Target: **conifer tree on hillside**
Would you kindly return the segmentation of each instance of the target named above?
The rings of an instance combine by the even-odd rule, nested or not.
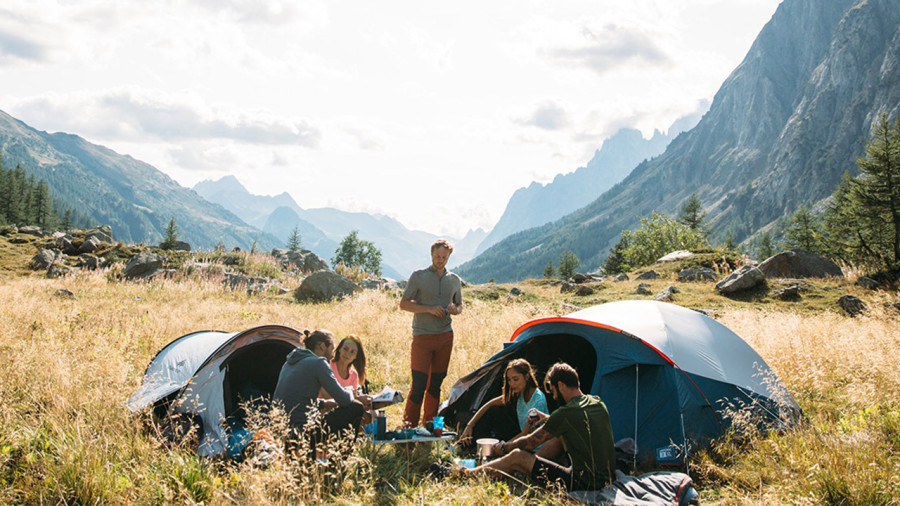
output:
[[[178,241],[178,234],[179,230],[173,215],[165,230],[163,241],[159,244],[159,248],[165,250],[171,250],[176,248]]]
[[[558,270],[560,279],[566,280],[571,278],[577,272],[577,268],[580,264],[580,260],[574,252],[571,252],[567,246],[561,255],[558,263],[559,267]]]
[[[813,213],[808,205],[802,205],[792,216],[788,226],[785,231],[785,245],[789,248],[801,249],[813,252],[820,252],[821,239],[819,218]]]
[[[301,235],[299,231],[299,226],[295,226],[291,234],[288,239],[286,246],[288,250],[292,252],[300,250],[301,246]]]
[[[702,209],[702,204],[696,193],[692,193],[687,201],[682,208],[677,220],[680,223],[695,231],[702,231],[702,223],[706,216],[706,214]]]
[[[825,211],[825,227],[828,233],[828,251],[834,256],[859,263],[876,264],[878,268],[889,269],[900,267],[900,118],[892,126],[884,113],[876,126],[874,136],[866,146],[865,157],[856,160],[861,172],[855,179],[846,173],[832,197]]]
[[[71,209],[67,208],[63,213],[61,220],[61,224],[60,224],[62,231],[67,232],[72,228],[73,224],[73,214]]]
[[[775,254],[775,250],[771,235],[767,230],[761,236],[757,248],[757,258],[761,261],[767,259]]]
[[[548,261],[548,262],[544,269],[543,274],[544,279],[550,279],[554,278],[555,274],[555,268],[552,259]]]

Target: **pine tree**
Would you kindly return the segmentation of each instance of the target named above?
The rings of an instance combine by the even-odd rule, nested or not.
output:
[[[785,232],[785,242],[788,248],[794,248],[801,249],[813,252],[821,252],[820,247],[821,235],[819,231],[819,220],[811,211],[808,205],[802,205],[791,217],[790,222]]]
[[[250,252],[251,254],[255,254],[258,253],[258,242],[256,238],[255,237],[251,245]]]
[[[62,231],[67,232],[72,228],[73,224],[72,219],[73,221],[73,213],[71,209],[67,208],[63,213],[61,223],[61,227]]]
[[[176,248],[178,241],[178,234],[179,230],[173,216],[165,229],[163,241],[159,244],[159,248],[165,250],[171,250]]]
[[[580,263],[580,261],[578,257],[566,247],[563,253],[562,253],[558,262],[559,267],[558,270],[560,279],[566,280],[571,278],[577,272],[577,268]]]
[[[22,189],[15,171],[10,170],[5,173],[5,183],[3,187],[3,200],[5,216],[7,223],[23,226],[22,205]]]
[[[611,250],[609,255],[606,259],[603,268],[604,272],[608,274],[617,274],[629,271],[631,267],[628,263],[626,256],[628,250],[630,246],[631,231],[625,230],[622,234],[620,238]]]
[[[847,172],[826,207],[825,216],[825,228],[827,232],[827,250],[832,256],[882,269],[890,269],[900,266],[900,119],[891,125],[884,114],[875,128],[875,134],[866,147],[866,156],[857,160],[861,174],[854,179]]]
[[[682,208],[677,221],[682,224],[693,230],[703,230],[701,225],[707,214],[702,209],[702,204],[696,193],[692,193]]]
[[[299,230],[299,226],[295,226],[291,234],[288,239],[286,246],[288,250],[292,252],[300,250],[301,246],[301,236]]]
[[[544,279],[553,279],[556,273],[554,265],[552,259],[548,261],[548,262],[544,269],[543,274]]]
[[[35,215],[36,219],[35,224],[47,231],[55,229],[57,225],[57,218],[53,207],[52,198],[48,183],[44,180],[40,180],[34,190],[34,199]]]
[[[757,247],[757,256],[760,261],[764,260],[774,255],[775,250],[771,235],[767,230],[760,237],[759,243]]]

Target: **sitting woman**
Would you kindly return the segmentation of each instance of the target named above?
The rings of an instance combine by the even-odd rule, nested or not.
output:
[[[339,342],[330,365],[338,384],[345,389],[349,389],[356,393],[366,393],[366,359],[362,343],[355,335],[348,335]],[[362,425],[368,424],[374,415],[370,410],[363,414]],[[319,398],[330,399],[330,395],[324,389],[320,391]],[[365,395],[364,398],[371,401],[371,397]]]
[[[348,335],[339,342],[330,365],[335,377],[340,385],[345,388],[351,388],[355,393],[366,381],[366,359],[362,343],[355,335]],[[331,398],[324,390],[320,393],[320,397],[327,398]]]
[[[545,414],[549,411],[544,393],[539,389],[531,363],[524,359],[515,359],[508,364],[505,370],[502,395],[489,401],[480,408],[468,423],[460,438],[464,444],[480,438],[490,437],[508,441],[534,430],[533,423],[528,421],[528,413],[533,407]]]

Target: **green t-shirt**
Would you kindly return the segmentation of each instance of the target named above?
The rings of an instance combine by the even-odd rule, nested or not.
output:
[[[610,483],[615,469],[615,448],[608,410],[600,398],[593,395],[582,395],[573,398],[565,405],[560,407],[552,413],[543,427],[547,432],[556,437],[562,437],[572,462],[573,490],[598,490]]]

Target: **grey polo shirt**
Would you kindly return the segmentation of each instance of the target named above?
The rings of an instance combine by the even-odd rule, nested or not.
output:
[[[462,302],[461,287],[461,280],[459,276],[445,269],[444,275],[439,277],[432,265],[427,268],[414,271],[408,280],[408,284],[403,296],[420,305],[432,306],[437,305],[445,308],[452,302],[457,304]],[[451,318],[448,313],[439,318],[427,313],[414,313],[412,323],[413,335],[436,334],[452,331]]]

